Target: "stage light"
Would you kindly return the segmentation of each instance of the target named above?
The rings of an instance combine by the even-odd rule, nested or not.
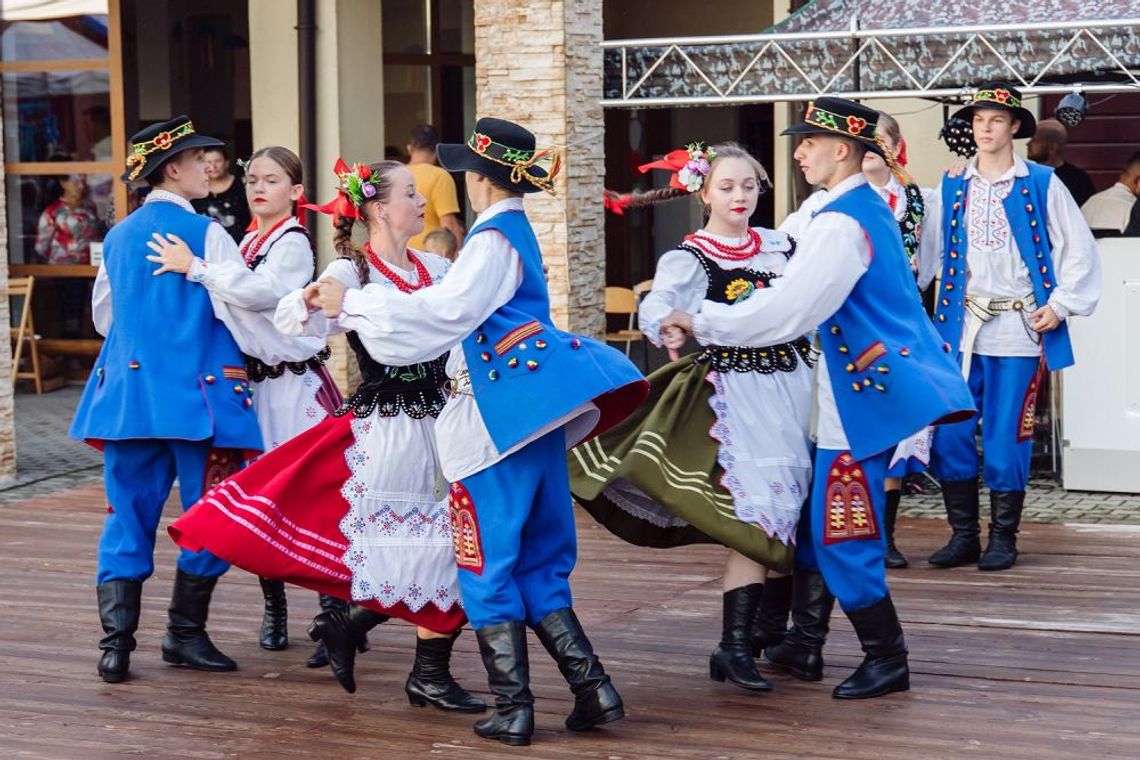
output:
[[[1085,97],[1077,91],[1065,96],[1060,102],[1055,110],[1055,118],[1069,128],[1077,127],[1084,119],[1088,111],[1088,103]]]

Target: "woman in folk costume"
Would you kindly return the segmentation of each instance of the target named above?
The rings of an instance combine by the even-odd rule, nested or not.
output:
[[[791,570],[792,546],[802,503],[809,493],[811,470],[808,434],[813,355],[805,337],[779,345],[758,347],[731,345],[710,347],[672,362],[652,375],[650,399],[635,415],[605,435],[575,449],[570,458],[573,492],[586,509],[611,531],[633,544],[662,547],[714,541],[732,548],[725,566],[722,637],[710,660],[710,677],[756,691],[771,690],[771,684],[758,673],[752,656],[782,636],[790,600],[790,576],[769,579],[770,593],[764,594],[769,569],[784,573]],[[676,172],[667,189],[621,196],[607,194],[607,207],[617,210],[697,193],[707,212],[707,224],[659,259],[652,288],[638,311],[642,331],[657,345],[680,348],[673,335],[660,333],[660,320],[676,308],[697,308],[704,299],[730,303],[742,301],[780,276],[796,248],[788,234],[748,225],[761,193],[771,188],[765,168],[740,146],[730,143],[705,149],[695,144],[640,169],[663,168]]]
[[[873,151],[867,151],[864,156],[862,170],[870,185],[888,204],[899,226],[905,252],[913,272],[917,273],[923,221],[933,191],[919,187],[902,169],[907,164],[906,145],[897,121],[887,113],[879,112],[878,133],[884,147],[895,159],[897,171],[892,169],[883,158]],[[896,547],[894,533],[902,492],[902,480],[904,476],[923,472],[929,467],[933,428],[927,427],[899,444],[892,458],[885,482],[886,500],[883,522],[887,545],[886,566],[892,568],[908,567],[908,560]]]
[[[433,425],[445,402],[443,358],[406,367],[384,366],[371,358],[354,332],[347,335],[360,363],[363,383],[334,416],[291,440],[207,494],[188,518],[171,526],[171,534],[180,545],[208,546],[246,570],[352,601],[349,607],[320,613],[309,629],[310,637],[325,644],[334,673],[346,691],[355,692],[354,656],[363,649],[365,633],[393,615],[418,625],[415,665],[405,687],[412,705],[478,713],[486,707],[457,684],[448,672],[452,645],[466,619],[460,601],[448,511],[448,484],[440,478]],[[369,282],[408,293],[441,280],[450,265],[444,258],[407,249],[407,240],[422,229],[424,201],[405,166],[393,160],[350,168],[339,160],[336,169],[342,188],[338,198],[320,210],[334,213],[336,246],[341,255],[320,277],[356,290]],[[276,324],[286,332],[323,338],[344,330],[317,310],[315,284],[287,295],[277,307]],[[359,222],[368,229],[369,240],[359,250],[351,241],[352,227]]]
[[[252,400],[267,452],[321,421],[342,404],[341,393],[323,365],[330,355],[321,337],[286,338],[272,324],[278,301],[285,295],[310,283],[313,273],[313,250],[306,230],[294,209],[304,204],[301,160],[287,148],[273,145],[255,152],[246,166],[245,191],[254,222],[230,260],[210,263],[194,256],[183,243],[158,237],[149,245],[156,253],[148,259],[162,265],[159,271],[184,273],[189,281],[203,285],[243,351],[249,380],[255,390]],[[284,582],[260,578],[265,606],[259,644],[270,651],[287,648],[287,611]],[[327,665],[327,659],[320,648],[307,662],[312,668]],[[324,609],[344,602],[324,595],[320,602]]]

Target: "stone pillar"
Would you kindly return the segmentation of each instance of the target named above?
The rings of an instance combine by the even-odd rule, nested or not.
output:
[[[16,476],[15,419],[11,361],[12,363],[11,340],[7,341],[8,351],[0,350],[0,485],[14,481]],[[6,295],[0,299],[0,324],[10,325],[8,289],[8,234],[6,208],[6,184],[3,171],[0,169],[0,291]],[[3,145],[0,145],[0,167],[3,167]],[[0,115],[0,133],[3,133],[3,119]]]
[[[557,194],[536,193],[527,196],[526,210],[534,225],[549,269],[549,286],[554,320],[563,328],[593,336],[604,332],[605,249],[602,196],[604,176],[603,112],[599,103],[602,92],[602,0],[531,0],[525,4],[512,0],[478,0],[475,4],[475,42],[478,116],[493,116],[519,122],[536,134],[539,148],[552,144],[566,147],[563,172],[556,185]]]

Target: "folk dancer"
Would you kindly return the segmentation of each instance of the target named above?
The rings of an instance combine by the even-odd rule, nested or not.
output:
[[[818,424],[812,495],[806,519],[801,518],[796,557],[796,574],[821,572],[824,583],[799,584],[812,592],[793,599],[794,629],[782,645],[805,667],[818,667],[829,614],[823,595],[829,587],[851,620],[866,656],[856,671],[836,687],[832,696],[845,699],[870,698],[909,688],[909,671],[903,630],[886,584],[882,525],[885,495],[883,483],[889,461],[897,443],[928,425],[970,417],[974,412],[967,388],[922,311],[894,218],[887,204],[868,186],[860,168],[865,150],[889,156],[876,136],[877,112],[847,100],[823,96],[809,106],[804,122],[784,131],[805,136],[795,155],[808,181],[828,189],[827,202],[809,224],[797,254],[782,277],[741,304],[725,305],[706,300],[696,315],[676,312],[661,323],[691,334],[703,345],[721,345],[730,329],[734,340],[760,345],[790,340],[819,325]],[[808,626],[812,637],[796,635]]]
[[[187,509],[209,488],[263,448],[241,352],[225,325],[214,314],[208,292],[183,278],[154,277],[154,267],[145,258],[152,233],[175,234],[209,261],[234,244],[221,226],[194,213],[190,200],[206,197],[210,185],[202,149],[222,143],[197,133],[188,117],[182,116],[146,128],[133,136],[123,182],[147,182],[153,188],[143,205],[110,230],[105,240],[105,256],[94,285],[91,310],[97,331],[106,336],[72,423],[70,435],[103,450],[108,513],[99,545],[97,598],[104,634],[98,671],[106,683],[125,681],[139,620],[142,584],[152,575],[155,534],[168,493],[177,477],[183,509]],[[162,655],[165,662],[201,670],[230,671],[237,663],[216,649],[205,630],[211,594],[227,563],[210,553],[183,551],[179,556]]]

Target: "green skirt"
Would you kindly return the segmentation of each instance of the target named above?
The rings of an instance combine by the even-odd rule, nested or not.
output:
[[[708,433],[717,420],[709,404],[713,389],[706,378],[709,368],[692,354],[669,364],[649,376],[650,396],[633,415],[601,436],[573,448],[569,454],[571,490],[584,509],[615,535],[634,545],[661,548],[700,543],[720,543],[772,569],[782,572],[791,571],[793,549],[754,524],[743,522],[736,515],[731,494],[721,485],[723,470],[718,463],[718,444]]]

